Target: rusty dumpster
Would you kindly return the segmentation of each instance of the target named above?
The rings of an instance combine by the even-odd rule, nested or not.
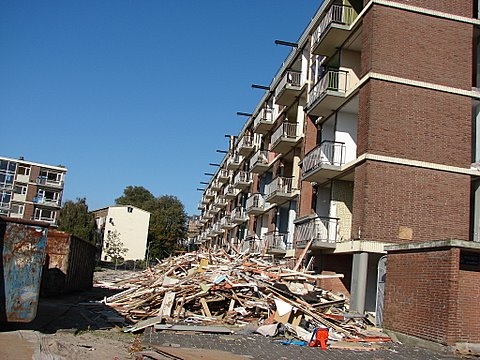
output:
[[[51,296],[78,291],[90,289],[93,285],[93,276],[95,265],[96,246],[87,242],[67,232],[49,229],[46,247],[46,256],[42,279],[40,294],[42,296]]]
[[[2,254],[0,268],[0,322],[30,322],[36,317],[42,273],[42,267],[44,262],[47,234],[49,224],[45,222],[31,221],[0,216],[0,247]]]

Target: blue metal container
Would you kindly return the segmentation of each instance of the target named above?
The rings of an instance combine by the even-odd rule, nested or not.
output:
[[[0,216],[0,247],[2,254],[0,268],[0,321],[15,322],[30,322],[36,317],[42,274],[42,267],[44,262],[47,237],[48,223],[18,219]]]

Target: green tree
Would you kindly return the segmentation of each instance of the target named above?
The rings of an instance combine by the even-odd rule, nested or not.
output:
[[[96,244],[97,236],[97,230],[94,215],[88,211],[88,206],[85,198],[78,198],[75,202],[71,200],[66,201],[63,205],[61,209],[58,221],[58,228],[59,230],[68,232],[93,244]]]
[[[157,198],[149,191],[143,187],[139,186],[128,186],[124,191],[123,195],[115,200],[116,204],[121,205],[132,205],[138,207],[151,213],[148,237],[148,253],[147,255],[149,259],[161,259],[169,256],[175,252],[178,242],[186,237],[187,223],[187,216],[184,210],[184,206],[180,200],[176,197],[171,195],[164,195]]]
[[[123,260],[124,257],[128,250],[129,249],[125,248],[123,243],[121,240],[120,233],[116,230],[109,232],[105,240],[104,247],[104,254],[110,258],[115,264],[115,269],[116,271],[119,260]]]
[[[132,205],[147,211],[151,212],[154,208],[156,199],[154,195],[148,190],[141,186],[127,186],[124,190],[122,196],[114,200],[117,205]]]

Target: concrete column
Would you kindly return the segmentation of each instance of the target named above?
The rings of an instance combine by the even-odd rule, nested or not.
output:
[[[365,302],[367,282],[368,262],[368,253],[364,252],[353,254],[353,258],[351,283],[351,287],[350,312],[361,314],[363,315],[365,311]]]

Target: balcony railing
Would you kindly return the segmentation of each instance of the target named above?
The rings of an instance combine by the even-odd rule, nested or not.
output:
[[[227,169],[231,170],[235,170],[239,168],[244,157],[237,153],[234,153],[228,158],[226,166],[227,166]]]
[[[227,215],[222,218],[221,218],[220,222],[220,226],[224,229],[230,229],[234,227],[235,227],[235,223],[233,223],[230,216],[228,215]]]
[[[217,222],[212,226],[212,230],[214,234],[219,235],[224,233],[225,229],[222,227],[221,222]]]
[[[283,91],[287,86],[291,86],[300,88],[302,84],[301,83],[301,72],[290,70],[286,72],[286,73],[279,83],[276,89],[275,96],[278,97],[281,91]]]
[[[215,199],[214,203],[217,207],[221,208],[225,208],[227,204],[227,201],[224,195],[220,195]]]
[[[349,6],[333,4],[330,8],[320,23],[318,27],[313,34],[312,39],[312,48],[315,49],[319,44],[329,27],[333,24],[347,25],[351,25],[355,19],[357,15],[354,9]]]
[[[297,138],[297,124],[295,123],[283,123],[278,127],[272,135],[271,142],[273,144],[277,143],[279,140],[284,139],[291,139],[296,140]]]
[[[271,232],[264,234],[264,239],[267,244],[267,251],[271,253],[277,253],[275,252],[283,253],[287,250],[292,248],[292,245],[287,243],[288,237],[288,233]]]
[[[241,207],[235,207],[237,208],[233,209],[230,216],[231,216],[231,220],[235,223],[242,223],[247,221],[249,217],[248,216],[245,210],[245,208]]]
[[[271,108],[264,108],[260,110],[260,111],[254,119],[253,128],[255,133],[264,134],[266,134],[270,129],[273,124],[274,120],[273,117],[273,109]]]
[[[296,247],[305,247],[308,242],[313,238],[312,247],[316,247],[324,245],[334,244],[337,242],[337,238],[339,222],[339,218],[323,217],[316,217],[304,222],[296,225]]]
[[[208,189],[205,191],[205,195],[204,195],[206,199],[214,199],[217,194],[217,192],[212,190],[213,189]]]
[[[341,70],[328,70],[324,75],[317,83],[312,89],[309,94],[309,98],[307,107],[309,107],[316,101],[322,97],[327,91],[331,91],[340,93],[345,94],[348,90],[347,86],[348,80],[348,72]]]
[[[38,176],[36,180],[36,184],[39,185],[49,186],[59,188],[63,188],[64,183],[63,181],[51,180],[45,177],[41,176]]]
[[[218,173],[218,181],[222,183],[225,183],[229,181],[231,173],[230,170],[224,169],[220,169]]]
[[[236,197],[240,192],[240,190],[235,187],[231,184],[228,184],[224,189],[224,195],[227,199],[231,199]]]
[[[244,135],[240,140],[237,146],[238,152],[240,155],[244,155],[245,156],[250,154],[254,149],[255,144],[254,143],[254,137],[250,135]]]
[[[266,209],[270,207],[270,203],[266,202],[262,194],[257,193],[252,195],[247,199],[246,204],[246,209],[247,213],[252,214],[260,214],[266,211]]]
[[[234,186],[241,189],[244,189],[249,187],[252,181],[252,178],[250,172],[244,171],[239,171],[234,178]]]
[[[265,192],[266,196],[273,195],[271,194],[278,193],[283,193],[287,194],[292,192],[294,190],[293,185],[293,179],[295,178],[281,177],[276,177],[276,178],[272,180],[269,184],[267,184],[265,188]]]
[[[50,206],[60,207],[60,200],[51,199],[39,196],[38,197],[34,197],[32,200],[33,203],[45,205]]]
[[[345,144],[342,142],[338,142],[327,140],[325,140],[318,146],[308,153],[305,157],[302,162],[302,173],[303,175],[311,171],[316,169],[322,165],[327,164],[325,165],[342,166],[345,162]]]
[[[210,184],[211,189],[216,191],[220,190],[223,185],[219,180],[214,180],[213,182],[212,180],[211,186]]]
[[[269,152],[265,150],[259,150],[251,157],[250,162],[250,169],[252,172],[262,174],[269,166]]]

